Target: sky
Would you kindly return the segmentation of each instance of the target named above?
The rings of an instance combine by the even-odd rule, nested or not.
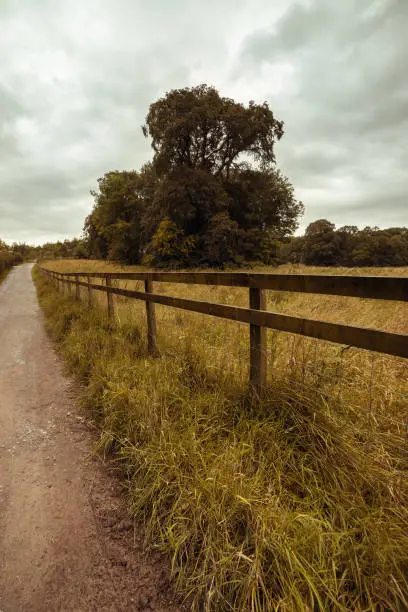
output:
[[[97,187],[97,179],[110,170],[137,169],[153,155],[149,144],[141,130],[150,104],[171,89],[205,83],[217,87],[221,94],[245,103],[267,101],[277,118],[285,122],[285,135],[276,147],[277,166],[288,176],[305,208],[299,232],[311,221],[324,217],[338,225],[408,226],[408,69],[408,0],[69,0],[0,0],[0,239],[35,244],[79,236],[93,203],[89,191]]]

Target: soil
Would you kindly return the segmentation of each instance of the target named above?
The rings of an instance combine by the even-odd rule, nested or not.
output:
[[[143,554],[143,531],[127,515],[122,485],[92,454],[92,446],[95,436],[76,402],[74,385],[63,373],[62,365],[47,336],[31,276],[31,263],[14,269],[0,286],[0,612],[111,611],[175,611],[182,609],[176,605],[169,577],[169,562],[160,554]]]

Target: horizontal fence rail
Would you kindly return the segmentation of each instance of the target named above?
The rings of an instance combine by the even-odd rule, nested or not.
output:
[[[39,267],[41,273],[54,281],[59,289],[60,283],[70,288],[74,285],[76,300],[80,297],[80,286],[88,289],[88,303],[91,304],[91,291],[101,291],[107,294],[108,315],[113,316],[114,312],[113,295],[145,301],[148,329],[148,348],[151,355],[158,355],[154,303],[223,318],[250,325],[250,385],[258,394],[265,385],[266,377],[266,329],[268,328],[395,356],[408,358],[408,335],[308,319],[272,312],[265,310],[265,289],[306,293],[338,295],[362,298],[408,302],[408,278],[327,276],[311,275],[291,275],[199,272],[195,273],[166,272],[114,273],[90,273],[86,272],[60,273]],[[197,284],[244,287],[249,288],[249,308],[245,308],[176,297],[153,293],[153,282]],[[144,280],[145,291],[135,291],[112,286],[112,280]],[[105,285],[91,283],[91,278],[105,280]],[[79,279],[86,278],[86,282]]]
[[[61,276],[66,278],[79,276],[99,279],[124,280],[137,280],[173,283],[227,286],[307,293],[336,295],[363,298],[400,301],[408,301],[408,278],[400,277],[377,277],[327,276],[320,275],[244,273],[212,272],[178,272],[96,273],[57,273]]]

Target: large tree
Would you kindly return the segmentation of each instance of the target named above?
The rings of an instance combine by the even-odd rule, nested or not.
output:
[[[339,244],[338,236],[335,231],[335,225],[326,219],[319,219],[309,224],[305,233],[305,250],[304,263],[311,265],[316,265],[327,266],[339,264],[341,259],[340,242]]]
[[[311,265],[328,266],[408,266],[408,229],[403,227],[399,228],[380,229],[376,227],[366,227],[360,231],[356,226],[344,226],[336,230],[334,224],[325,219],[320,219],[311,223],[306,229],[305,235],[293,238],[281,249],[280,255],[284,261],[301,262]]]
[[[283,136],[283,123],[276,119],[266,103],[258,105],[251,101],[247,107],[228,98],[223,97],[212,87],[203,86],[174,90],[150,106],[144,129],[145,135],[151,137],[154,151],[153,166],[156,172],[158,187],[144,216],[145,222],[152,218],[160,221],[167,217],[188,236],[194,236],[195,252],[191,254],[191,263],[224,264],[230,262],[241,262],[248,258],[269,260],[272,239],[292,233],[297,225],[297,219],[302,211],[302,205],[295,200],[293,189],[288,180],[275,169],[274,145]],[[164,225],[160,229],[162,237]]]
[[[94,194],[95,206],[86,223],[86,232],[94,255],[135,262],[144,257],[153,265],[223,265],[230,262],[240,263],[248,259],[269,261],[276,240],[293,232],[303,208],[296,200],[291,184],[275,167],[275,143],[283,136],[283,123],[275,118],[268,105],[251,102],[246,106],[221,96],[214,88],[203,85],[197,87],[173,90],[151,105],[143,129],[145,136],[151,138],[154,153],[153,160],[138,173],[109,173],[99,180],[99,191]],[[177,239],[182,241],[178,250]]]

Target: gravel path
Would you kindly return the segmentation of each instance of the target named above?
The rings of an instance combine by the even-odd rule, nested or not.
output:
[[[160,557],[143,557],[140,535],[134,532],[132,523],[126,515],[120,483],[94,458],[89,457],[93,435],[75,402],[69,380],[63,375],[61,365],[45,332],[43,317],[38,305],[31,275],[31,264],[26,264],[13,270],[0,286],[0,612],[80,611],[178,610],[172,603],[167,568]]]

